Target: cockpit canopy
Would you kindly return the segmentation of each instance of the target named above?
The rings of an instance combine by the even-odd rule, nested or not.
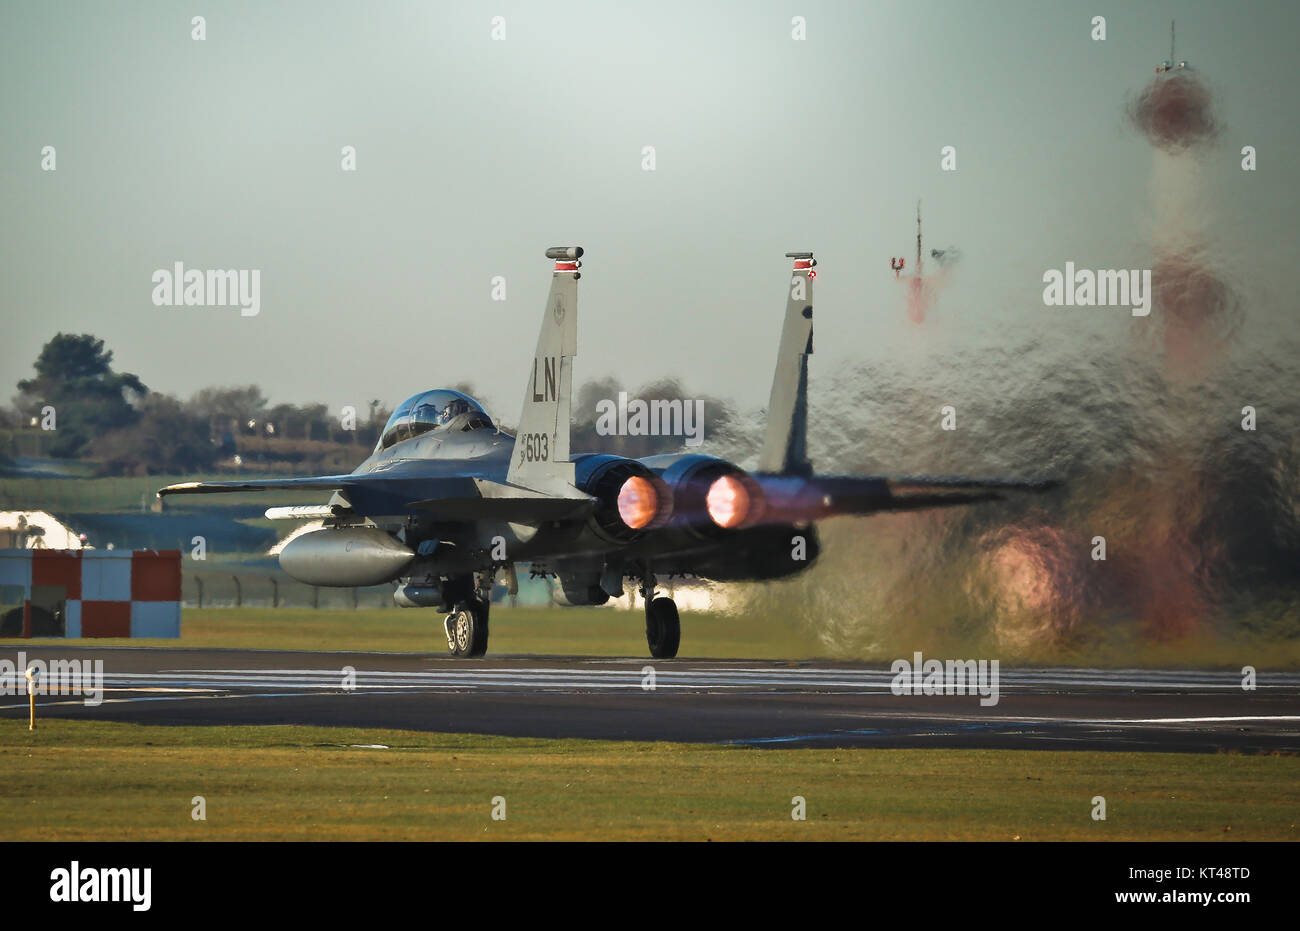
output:
[[[463,393],[448,389],[439,389],[424,392],[411,397],[400,404],[389,419],[381,435],[377,449],[386,449],[401,441],[444,427],[464,415],[469,415],[460,426],[461,429],[492,428],[493,424],[486,412],[478,402]]]

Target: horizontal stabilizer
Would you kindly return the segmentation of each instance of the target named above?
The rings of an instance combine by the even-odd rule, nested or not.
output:
[[[806,479],[798,476],[760,474],[752,476],[764,494],[766,521],[806,521],[841,515],[859,515],[887,511],[915,510],[971,504],[1005,498],[1008,493],[1041,493],[1059,486],[1060,481],[1052,479],[990,479],[949,476],[921,477],[886,476],[870,477],[844,476],[818,476]]]

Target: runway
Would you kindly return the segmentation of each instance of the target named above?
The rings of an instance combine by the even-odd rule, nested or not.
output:
[[[1236,671],[1106,670],[1070,668],[1001,668],[996,703],[982,704],[979,694],[895,695],[888,666],[824,661],[676,660],[505,656],[465,661],[430,654],[317,652],[121,647],[68,650],[41,646],[24,649],[27,661],[102,660],[103,702],[95,706],[74,695],[38,695],[38,717],[66,717],[171,725],[321,725],[537,737],[722,743],[758,747],[930,747],[1192,751],[1300,751],[1300,674],[1260,672],[1254,690],[1246,692]],[[0,715],[26,716],[27,697],[10,691],[0,697]],[[16,662],[18,649],[0,650],[0,658]]]

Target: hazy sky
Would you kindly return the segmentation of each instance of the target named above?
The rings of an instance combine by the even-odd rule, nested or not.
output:
[[[918,2],[550,3],[77,3],[5,1],[0,7],[0,203],[0,398],[9,394],[55,331],[92,332],[152,388],[185,396],[207,385],[258,383],[273,401],[392,404],[420,389],[470,380],[504,420],[516,419],[549,277],[548,245],[585,246],[577,383],[612,373],[632,387],[674,373],[692,390],[765,404],[784,304],[788,250],[814,249],[820,262],[813,383],[844,359],[905,363],[908,356],[1029,335],[1046,342],[1123,339],[1130,322],[1121,311],[1069,312],[1042,306],[1042,272],[1068,261],[1095,268],[1150,266],[1152,149],[1123,123],[1123,104],[1168,53],[1169,19],[1178,18],[1179,50],[1213,86],[1226,132],[1202,159],[1216,246],[1236,275],[1268,294],[1254,325],[1296,325],[1298,5],[1290,3]],[[151,273],[179,261],[188,267],[260,269],[261,311],[153,306]],[[909,323],[888,257],[914,254],[914,202],[923,197],[928,246],[960,245],[965,255],[924,326]],[[1258,147],[1259,171],[1241,172],[1239,149]],[[939,170],[943,145],[957,147],[957,171]],[[356,146],[358,171],[340,170],[342,146]],[[506,276],[508,301],[491,301],[492,276]],[[57,147],[57,172],[39,168],[44,145]],[[1090,39],[1092,16],[1106,16],[1107,40]],[[807,41],[791,40],[791,17],[806,17]],[[193,15],[206,16],[207,40],[191,40]],[[642,146],[656,147],[656,171],[642,171]],[[491,18],[505,16],[506,41],[491,40]]]

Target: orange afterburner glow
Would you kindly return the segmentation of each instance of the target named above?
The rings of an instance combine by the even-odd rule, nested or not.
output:
[[[624,482],[618,494],[617,505],[620,518],[627,527],[634,530],[644,529],[654,519],[658,506],[658,495],[649,479],[639,476],[632,476]]]
[[[732,475],[725,475],[715,480],[710,486],[706,496],[706,508],[709,516],[715,524],[722,528],[733,528],[742,523],[748,515],[750,508],[750,496],[742,481]]]

